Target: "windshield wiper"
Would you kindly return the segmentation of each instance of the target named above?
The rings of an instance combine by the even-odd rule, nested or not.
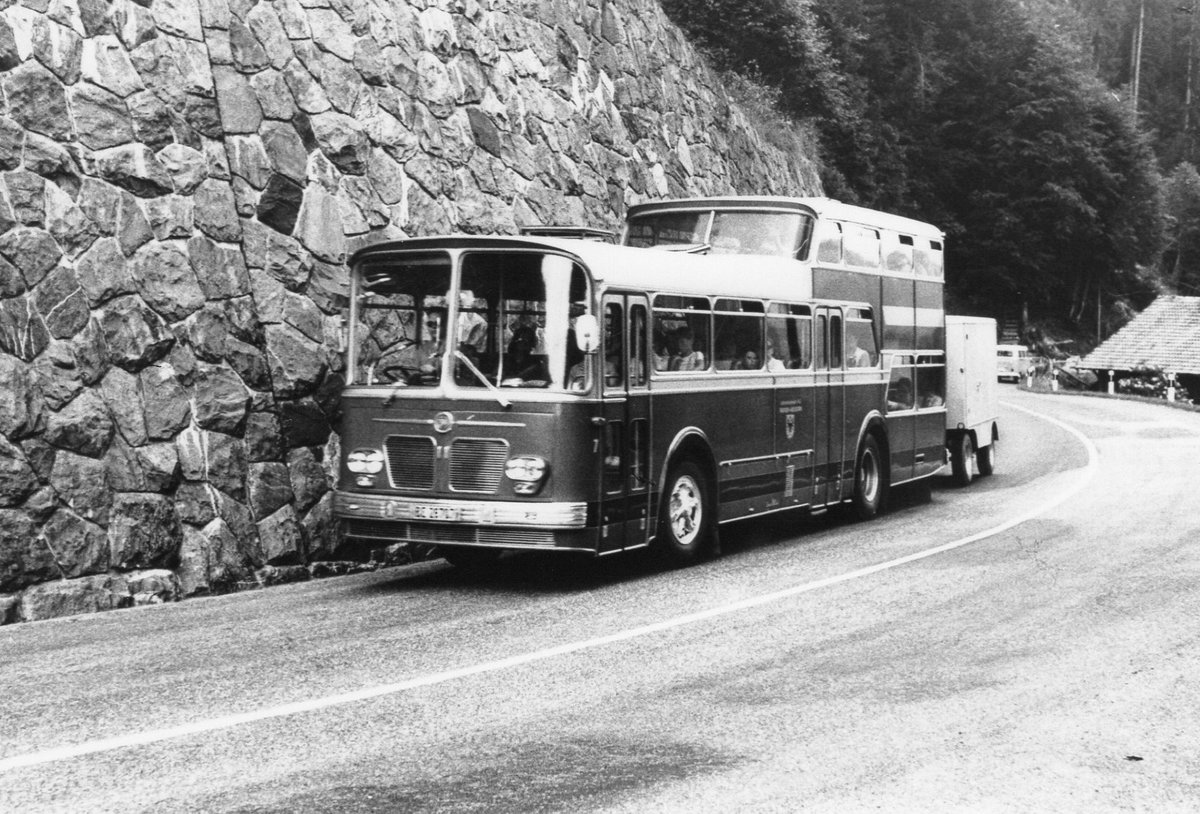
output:
[[[510,401],[506,399],[498,388],[488,380],[486,376],[481,372],[461,350],[455,349],[454,356],[466,365],[470,371],[494,396],[500,405],[505,409],[510,409],[512,405]]]

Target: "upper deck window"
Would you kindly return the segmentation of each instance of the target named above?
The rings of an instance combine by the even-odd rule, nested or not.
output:
[[[834,221],[826,221],[822,227],[822,231],[818,248],[817,261],[824,263],[841,263],[843,254],[843,227],[841,223]]]
[[[687,246],[704,247],[713,254],[740,254],[803,258],[807,253],[812,231],[812,217],[805,212],[789,211],[740,209],[728,211],[706,210],[649,212],[632,217],[628,222],[625,240],[626,245],[641,247],[666,246]]]
[[[942,279],[944,275],[944,254],[942,241],[937,240],[921,239],[916,242],[914,253],[914,267],[918,276]]]
[[[880,268],[880,235],[878,230],[854,224],[847,224],[845,231],[844,240],[845,261],[847,265],[869,268]]]
[[[884,267],[886,271],[901,274],[912,274],[914,269],[913,258],[913,251],[914,239],[908,235],[900,235],[890,232],[885,232],[883,249],[884,253]]]

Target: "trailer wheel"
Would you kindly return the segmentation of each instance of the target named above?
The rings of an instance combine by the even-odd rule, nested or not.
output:
[[[994,473],[997,454],[997,448],[998,440],[993,436],[990,444],[977,450],[976,455],[976,462],[979,476],[989,476]]]
[[[885,470],[877,439],[874,435],[867,435],[858,452],[854,473],[854,482],[852,500],[852,512],[858,520],[867,520],[873,518],[881,511],[886,499],[888,485],[884,474]]]
[[[955,484],[961,487],[967,486],[972,482],[975,472],[975,447],[969,432],[960,432],[954,440],[951,451],[951,458],[952,476]]]
[[[708,492],[708,481],[700,467],[691,460],[683,460],[670,468],[666,482],[666,489],[662,497],[656,546],[660,555],[674,566],[694,563],[711,548],[713,515]]]

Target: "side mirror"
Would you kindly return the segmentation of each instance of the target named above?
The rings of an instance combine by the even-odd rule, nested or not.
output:
[[[592,314],[582,314],[576,318],[574,330],[576,343],[580,350],[586,354],[592,354],[598,351],[600,343],[600,331],[598,319]]]

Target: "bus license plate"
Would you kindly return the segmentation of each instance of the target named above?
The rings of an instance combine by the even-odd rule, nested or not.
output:
[[[429,505],[421,505],[419,504],[412,507],[414,519],[421,520],[448,522],[458,522],[461,518],[461,510],[456,507],[452,507]]]

